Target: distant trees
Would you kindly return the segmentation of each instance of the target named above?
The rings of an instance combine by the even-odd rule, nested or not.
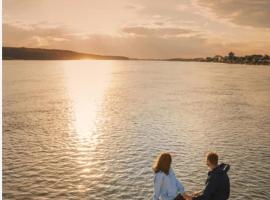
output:
[[[270,56],[268,55],[259,55],[255,54],[253,55],[239,56],[241,57],[236,56],[234,52],[229,52],[228,56],[225,56],[223,57],[219,55],[217,55],[213,57],[208,57],[204,60],[207,62],[213,62],[230,63],[247,64],[264,65],[270,65]]]
[[[228,60],[232,62],[233,62],[235,58],[236,58],[234,53],[232,52],[231,51],[228,55]]]

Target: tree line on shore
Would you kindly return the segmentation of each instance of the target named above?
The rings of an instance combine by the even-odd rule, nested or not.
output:
[[[252,55],[240,56],[236,56],[235,53],[231,52],[226,56],[223,56],[217,55],[213,57],[205,57],[207,58],[201,61],[212,62],[228,63],[239,64],[246,64],[263,65],[270,65],[270,56],[268,55],[262,55],[256,54]]]
[[[270,55],[260,55],[258,54],[242,56],[236,56],[235,53],[231,52],[226,56],[217,55],[213,57],[199,58],[182,58],[160,59],[147,59],[131,58],[123,56],[98,55],[95,54],[81,53],[76,52],[67,50],[51,49],[28,48],[22,47],[20,48],[16,47],[2,47],[2,58],[5,60],[15,60],[19,59],[28,60],[72,60],[85,59],[108,60],[143,60],[166,61],[178,61],[213,62],[226,63],[239,64],[243,64],[266,65],[270,65]]]

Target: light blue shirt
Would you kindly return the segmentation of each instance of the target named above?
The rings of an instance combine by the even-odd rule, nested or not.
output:
[[[184,189],[183,185],[181,183],[176,177],[174,172],[172,168],[170,168],[169,173],[167,176],[165,173],[161,172],[156,173],[154,179],[154,191],[153,200],[174,200],[176,196],[180,193],[183,194],[185,190]]]

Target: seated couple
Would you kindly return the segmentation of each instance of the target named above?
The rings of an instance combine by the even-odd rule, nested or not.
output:
[[[206,163],[210,170],[207,178],[205,187],[202,191],[193,193],[192,195],[187,194],[181,182],[177,179],[171,166],[172,159],[170,154],[166,153],[161,154],[158,158],[153,168],[155,173],[154,182],[154,193],[153,200],[228,200],[230,193],[230,185],[229,178],[226,172],[229,170],[230,166],[226,164],[222,164],[218,165],[218,155],[212,152],[207,155]]]

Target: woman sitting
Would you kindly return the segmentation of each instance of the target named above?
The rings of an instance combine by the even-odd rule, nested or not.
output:
[[[170,154],[168,153],[162,153],[157,159],[156,163],[154,164],[153,169],[155,173],[154,180],[154,193],[153,200],[183,200],[185,196],[185,190],[183,186],[180,181],[176,178],[175,174],[171,166],[172,159]]]

